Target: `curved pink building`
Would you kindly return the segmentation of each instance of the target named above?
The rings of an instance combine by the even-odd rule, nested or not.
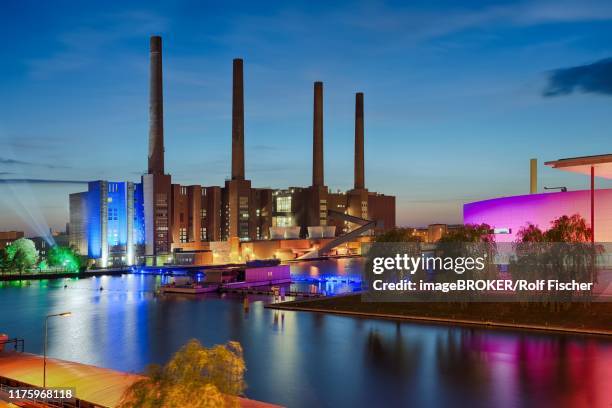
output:
[[[535,224],[543,230],[548,229],[553,220],[563,215],[580,214],[590,225],[591,215],[591,190],[587,190],[523,195],[497,198],[464,204],[463,213],[464,224],[475,224],[486,223],[496,230],[496,242],[513,242],[518,231],[529,223]],[[600,189],[595,191],[595,242],[612,242],[612,189]]]

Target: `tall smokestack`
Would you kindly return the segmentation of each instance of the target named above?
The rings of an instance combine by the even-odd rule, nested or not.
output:
[[[324,175],[323,152],[323,83],[318,81],[314,83],[314,100],[313,123],[313,186],[319,187],[324,186]]]
[[[164,140],[163,117],[163,100],[162,67],[162,41],[160,36],[152,36],[150,39],[150,95],[149,118],[150,125],[149,136],[148,174],[164,174]]]
[[[364,106],[363,93],[356,93],[355,112],[355,139],[354,186],[355,189],[365,189],[364,157]]]
[[[244,101],[243,78],[243,59],[233,59],[233,75],[232,118],[232,180],[244,180],[245,176],[244,157]]]
[[[536,158],[532,158],[531,160],[530,158],[530,194],[535,194],[538,192],[537,181],[537,160]]]

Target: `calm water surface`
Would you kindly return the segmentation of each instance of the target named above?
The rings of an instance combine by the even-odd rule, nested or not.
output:
[[[284,312],[264,309],[265,297],[251,297],[251,309],[245,313],[240,296],[155,296],[154,291],[162,278],[148,275],[125,275],[77,280],[34,281],[27,285],[16,283],[0,283],[0,332],[26,339],[26,352],[42,353],[43,316],[50,313],[73,311],[73,317],[50,320],[49,354],[54,357],[139,373],[150,363],[163,363],[190,338],[197,338],[207,346],[235,339],[243,344],[248,371],[246,376],[248,397],[293,407],[336,406],[368,407],[377,406],[469,406],[473,407],[558,406],[612,407],[612,343],[601,338],[490,330],[362,319],[302,312]],[[356,260],[338,260],[294,265],[292,271],[303,278],[328,278],[322,282],[299,282],[298,287],[335,293],[355,290],[361,264]]]

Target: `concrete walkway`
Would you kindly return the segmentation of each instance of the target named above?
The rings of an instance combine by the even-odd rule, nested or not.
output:
[[[76,398],[101,406],[111,408],[117,405],[126,389],[136,381],[141,380],[143,376],[79,363],[47,358],[47,387],[54,387],[71,388],[75,390]],[[16,352],[0,352],[0,376],[41,388],[43,380],[43,357],[38,355]],[[272,408],[278,406],[244,398],[240,398],[240,405],[245,408]],[[0,408],[4,408],[1,400]]]

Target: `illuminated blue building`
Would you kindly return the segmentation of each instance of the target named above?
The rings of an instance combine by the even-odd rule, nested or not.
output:
[[[95,181],[88,183],[88,192],[72,194],[70,198],[71,225],[75,226],[71,234],[71,244],[80,249],[81,253],[87,252],[88,258],[92,259],[101,267],[116,265],[134,265],[137,256],[142,254],[145,242],[144,221],[144,207],[142,183]]]

